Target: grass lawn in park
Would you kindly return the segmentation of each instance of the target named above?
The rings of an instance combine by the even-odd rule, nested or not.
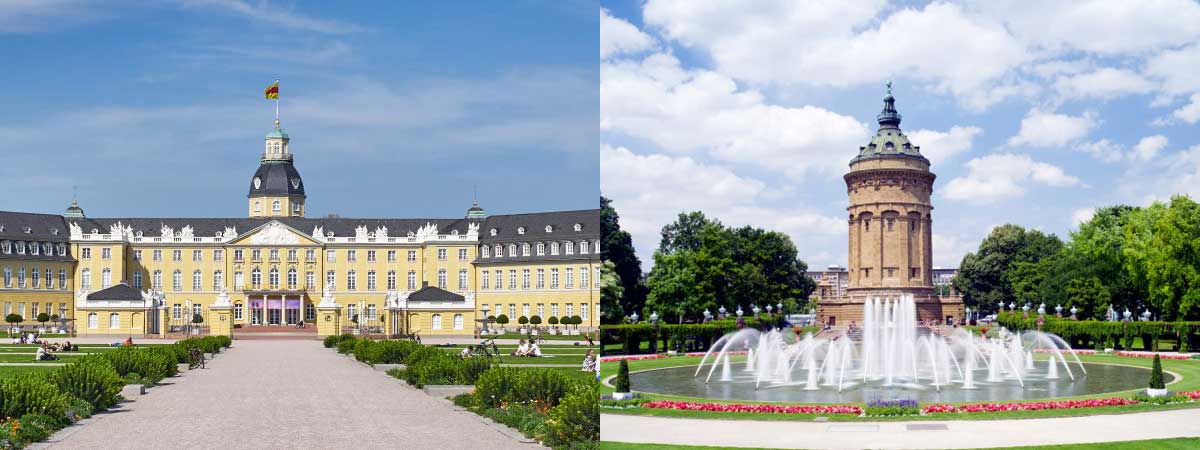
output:
[[[14,366],[0,366],[0,379],[30,373],[50,370],[60,366],[56,365],[42,364],[28,364],[30,365]]]
[[[819,417],[827,417],[829,421],[868,421],[872,422],[893,421],[982,420],[1078,416],[1118,413],[1154,411],[1200,407],[1200,401],[1162,405],[1144,404],[1091,408],[972,413],[941,413],[916,416],[882,417],[863,417],[841,414],[799,414],[737,413],[639,408],[621,409],[605,408],[601,411],[606,414],[625,414],[672,417],[727,419],[780,420],[800,420],[809,421]],[[1166,386],[1172,391],[1180,392],[1200,389],[1200,360],[1162,360],[1163,370],[1178,375],[1180,379]],[[668,367],[693,366],[699,364],[701,357],[673,357],[668,358],[634,361],[629,361],[630,372]],[[1152,358],[1135,358],[1106,355],[1079,355],[1082,362],[1115,364],[1150,368]],[[761,402],[697,398],[651,394],[641,394],[645,397],[655,399],[717,403],[729,403],[752,404],[757,403],[814,405],[813,403]],[[1130,397],[1140,389],[1069,397],[1057,397],[1049,400],[1125,397]],[[615,376],[619,366],[618,362],[601,363],[602,381]],[[604,394],[612,393],[614,388],[603,384],[600,391]],[[732,357],[731,362],[745,361],[743,357]],[[638,391],[635,384],[631,390]]]
[[[585,342],[586,338],[582,333],[579,335],[554,335],[545,333],[540,334],[539,337],[549,340],[564,341],[578,341]],[[488,335],[487,338],[504,339],[528,339],[530,335],[513,332],[509,332],[499,335]],[[593,336],[593,340],[596,340],[595,336]]]
[[[1173,450],[1194,449],[1200,447],[1200,438],[1171,438],[1169,439],[1160,439],[1103,443],[1076,444],[1020,447],[1006,447],[992,450],[1132,450],[1143,450],[1147,449],[1166,450]],[[673,445],[651,444],[641,444],[617,442],[600,442],[600,450],[647,450],[651,449],[674,450],[714,450],[728,447],[722,447]],[[765,450],[761,448],[746,448],[743,450]]]

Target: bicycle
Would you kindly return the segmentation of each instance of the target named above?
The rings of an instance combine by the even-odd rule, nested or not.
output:
[[[502,363],[502,358],[497,346],[493,338],[489,338],[482,341],[477,347],[484,357],[491,359],[495,359],[497,363]]]

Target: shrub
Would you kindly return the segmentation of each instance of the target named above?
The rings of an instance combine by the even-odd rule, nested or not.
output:
[[[501,314],[495,317],[495,319],[497,324],[504,325],[508,323],[509,323],[509,319],[507,315],[505,314]]]
[[[583,323],[583,319],[578,315],[572,315],[571,318],[572,325],[576,325],[577,326]]]
[[[11,313],[5,316],[5,322],[13,324],[18,323],[23,321],[25,319],[19,314]]]
[[[357,339],[350,337],[351,338],[341,340],[337,343],[336,347],[338,353],[345,354],[351,352],[354,348],[356,344]]]
[[[473,384],[481,374],[487,371],[491,366],[489,361],[483,358],[477,358],[461,359],[455,356],[433,348],[434,353],[422,353],[419,358],[407,364],[406,369],[400,377],[410,384],[420,388],[426,385],[447,384]]]
[[[65,417],[66,410],[72,398],[70,394],[60,391],[57,387],[46,380],[44,375],[35,373],[8,378],[0,381],[0,415],[7,417],[19,417],[31,413],[44,414],[54,417]]]
[[[525,325],[529,323],[529,321],[528,317],[524,316],[520,316],[518,319],[518,324],[523,325]]]
[[[119,393],[124,382],[109,360],[99,355],[89,355],[51,372],[48,376],[48,381],[60,390],[88,403],[92,410],[103,410],[115,405],[119,398]]]
[[[531,406],[518,404],[513,404],[504,409],[490,408],[482,411],[481,414],[497,422],[518,430],[527,436],[537,440],[542,440],[546,433],[545,431],[546,415]]]
[[[70,402],[66,413],[67,417],[73,421],[77,421],[91,417],[95,410],[93,406],[88,402],[78,398],[73,398]]]
[[[542,318],[538,315],[534,315],[529,318],[529,323],[532,325],[540,325],[542,322]]]
[[[1160,357],[1156,354],[1154,357],[1149,385],[1150,389],[1164,389],[1165,387],[1162,370]]]
[[[558,325],[560,320],[556,317],[552,316],[548,318],[547,323],[550,325]]]
[[[323,346],[326,348],[334,348],[341,339],[341,335],[332,335],[326,336],[323,340]]]
[[[1133,399],[1139,402],[1156,404],[1160,405],[1172,403],[1188,402],[1192,399],[1185,395],[1176,394],[1158,397],[1152,397],[1142,392],[1137,392],[1133,397]]]
[[[193,314],[191,322],[194,324],[199,324],[204,322],[204,317],[200,314]]]
[[[20,441],[29,442],[35,442],[43,440],[47,438],[55,431],[63,427],[64,424],[54,416],[46,414],[34,413],[31,413],[20,416],[21,427],[18,433]]]
[[[889,416],[920,415],[920,409],[916,400],[908,399],[902,399],[900,400],[873,400],[869,401],[863,411],[866,416]]]
[[[549,419],[546,423],[547,433],[545,443],[554,447],[571,445],[575,443],[598,441],[600,430],[599,407],[598,401],[599,395],[599,388],[597,383],[578,383],[561,400],[559,404],[548,412]]]
[[[614,383],[615,392],[621,392],[625,393],[630,392],[629,372],[628,363],[626,360],[621,360],[620,363],[618,373]]]
[[[141,380],[150,383],[155,383],[163,379],[169,372],[169,366],[176,364],[175,359],[168,359],[164,354],[146,349],[131,347],[124,347],[119,349],[105,352],[101,354],[111,362],[118,375],[125,377],[131,373],[138,374]]]
[[[44,313],[39,313],[36,320],[39,322],[44,323],[50,321],[51,319],[50,315],[48,313],[42,312]]]
[[[525,369],[505,367],[497,367],[482,373],[476,381],[476,393],[479,397],[480,403],[493,408],[498,407],[502,404],[531,404],[542,410],[546,410],[556,405],[574,383],[577,383],[561,372],[548,369]]]

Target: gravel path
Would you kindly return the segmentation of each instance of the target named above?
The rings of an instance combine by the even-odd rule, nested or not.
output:
[[[454,411],[449,403],[436,399],[328,349],[316,341],[263,341],[236,341],[233,348],[211,360],[208,368],[166,380],[174,385],[156,387],[122,406],[119,411],[102,414],[62,431],[41,447],[59,450],[111,448],[136,449],[252,449],[275,448],[314,449],[396,449],[531,449],[540,447],[515,441],[470,412]]]

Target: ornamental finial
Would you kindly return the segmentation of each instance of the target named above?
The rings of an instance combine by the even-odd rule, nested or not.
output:
[[[886,83],[887,93],[889,96],[892,95],[892,81],[890,80],[889,79]]]

